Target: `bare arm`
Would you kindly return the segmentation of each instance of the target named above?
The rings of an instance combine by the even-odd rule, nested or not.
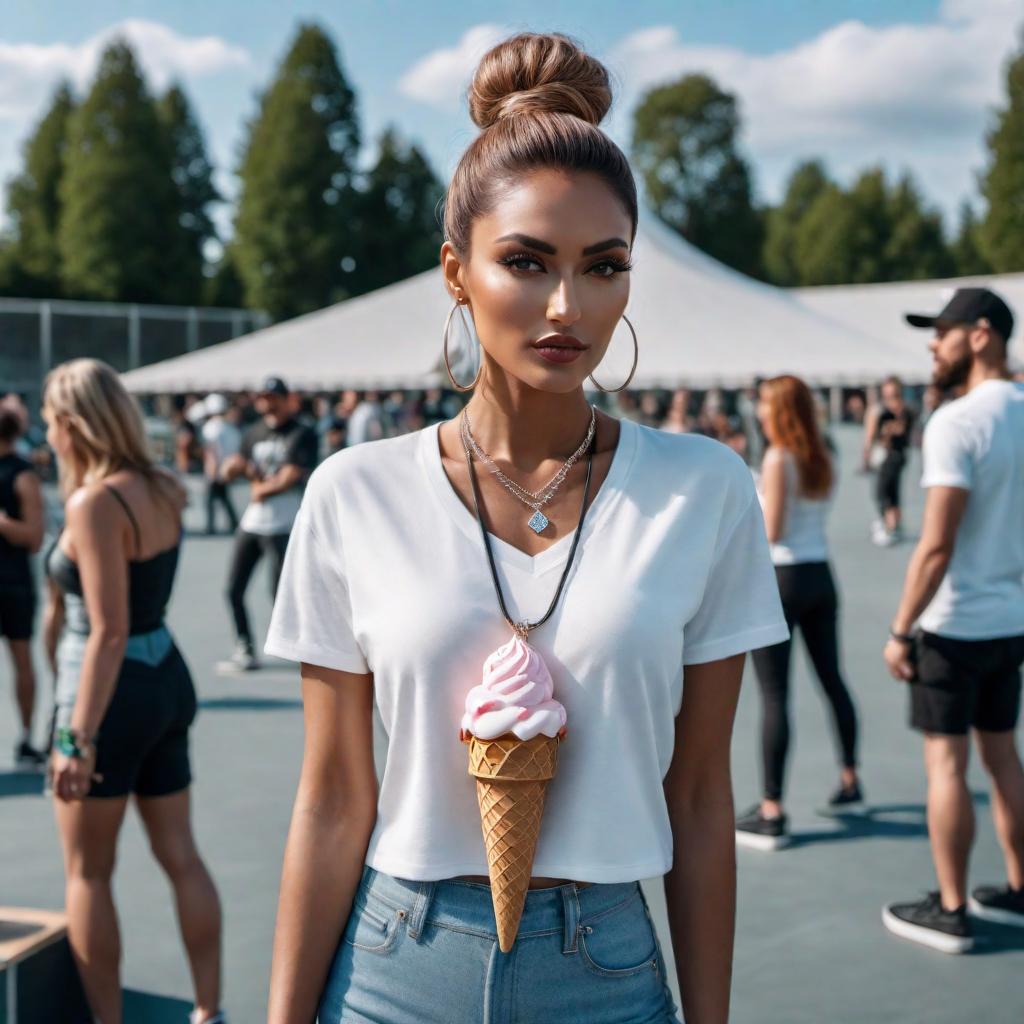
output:
[[[876,404],[867,409],[864,420],[862,454],[862,468],[867,469],[869,465],[869,459],[871,448],[875,440],[879,415],[879,408]]]
[[[677,973],[686,1024],[724,1024],[728,1021],[735,926],[736,888],[735,823],[730,766],[730,742],[744,663],[744,654],[685,668],[682,706],[676,720],[674,757],[663,784],[673,835],[673,864],[663,881]]]
[[[372,717],[373,695],[372,677],[302,664],[303,699],[306,734],[303,763],[285,853],[274,942],[267,1024],[312,1024],[335,950],[346,924],[362,872],[367,847],[376,818],[377,781],[374,767]]]
[[[47,581],[47,596],[43,621],[43,643],[48,664],[55,677],[57,673],[57,648],[64,622],[64,610],[63,595],[57,586],[51,581]]]
[[[954,550],[956,534],[966,508],[969,491],[962,488],[936,486],[927,489],[921,537],[908,564],[901,601],[892,623],[893,632],[907,634],[935,594],[946,572]],[[908,646],[891,639],[886,646],[884,656],[891,673],[896,679],[913,679],[913,670],[907,658]]]
[[[762,472],[761,476],[765,524],[767,537],[770,543],[777,543],[784,533],[786,511],[785,462],[783,452],[776,448],[769,448],[762,463]]]
[[[17,476],[14,483],[14,490],[19,499],[20,509],[20,519],[15,519],[0,511],[0,535],[13,545],[27,549],[31,553],[36,553],[41,547],[44,534],[43,500],[39,480],[35,472],[26,470]]]
[[[299,484],[308,475],[308,471],[297,465],[288,463],[284,465],[276,472],[262,481],[255,482],[252,486],[251,491],[252,500],[262,500],[267,497],[284,492]]]

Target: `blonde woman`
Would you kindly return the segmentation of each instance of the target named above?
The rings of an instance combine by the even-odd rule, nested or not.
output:
[[[195,847],[190,823],[188,732],[196,711],[196,697],[189,671],[163,620],[178,562],[185,492],[172,476],[154,465],[146,446],[140,412],[111,368],[97,360],[79,359],[54,368],[45,381],[43,406],[48,442],[56,453],[66,500],[65,528],[46,556],[50,593],[46,630],[51,645],[60,634],[59,647],[50,652],[57,669],[55,736],[51,765],[57,822],[63,847],[70,944],[94,1017],[103,1024],[121,1024],[120,939],[111,885],[118,835],[132,795],[155,855],[170,880],[196,992],[192,1024],[224,1024],[220,1009],[221,914],[217,890]]]
[[[726,1024],[734,930],[735,859],[729,747],[745,652],[787,636],[751,475],[737,455],[708,438],[671,434],[595,412],[583,390],[611,342],[633,346],[626,310],[638,210],[634,181],[625,156],[598,127],[612,99],[605,68],[563,35],[522,34],[485,54],[470,89],[470,111],[482,131],[463,156],[448,190],[441,264],[453,311],[474,324],[483,360],[468,404],[459,417],[422,430],[344,449],[313,473],[290,542],[265,650],[301,662],[307,743],[284,865],[272,970],[269,1019],[274,1024],[386,1021],[390,1024],[475,1024],[487,1020],[573,1024],[677,1024],[664,958],[639,879],[663,875],[675,963],[688,1024]],[[517,937],[505,953],[498,941],[476,790],[459,735],[468,700],[494,649],[517,651],[504,709],[521,717],[549,686],[567,715],[567,734],[546,801]],[[372,714],[375,701],[391,740],[380,793],[374,769]],[[516,488],[549,492],[537,511]]]

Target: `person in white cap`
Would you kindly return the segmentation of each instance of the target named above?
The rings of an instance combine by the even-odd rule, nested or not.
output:
[[[207,419],[203,425],[201,433],[203,449],[203,469],[206,482],[206,533],[212,536],[215,532],[215,507],[219,503],[225,511],[229,521],[230,533],[234,533],[238,525],[238,517],[231,500],[228,484],[223,475],[223,466],[227,459],[239,451],[241,443],[241,433],[238,427],[226,418],[231,407],[224,394],[214,393],[205,398],[204,409]]]

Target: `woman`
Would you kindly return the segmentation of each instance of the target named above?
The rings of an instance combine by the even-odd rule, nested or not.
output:
[[[57,652],[56,735],[51,766],[56,815],[64,854],[69,941],[92,1012],[104,1024],[121,1024],[122,1002],[119,978],[120,942],[111,885],[117,839],[132,794],[154,853],[171,882],[196,993],[192,1024],[219,1024],[221,917],[217,891],[195,847],[191,829],[188,731],[196,711],[196,698],[189,672],[163,620],[176,572],[186,494],[174,478],[153,464],[146,447],[141,414],[112,369],[97,360],[78,359],[54,368],[44,384],[43,414],[48,426],[47,440],[57,455],[66,501],[66,526],[46,557],[52,586],[47,633],[52,639],[64,625]]]
[[[274,1024],[365,1020],[457,1024],[492,1019],[574,1022],[678,1022],[661,951],[638,879],[663,874],[684,1011],[689,1024],[723,1024],[727,1020],[734,926],[735,864],[728,747],[745,651],[786,636],[750,473],[729,450],[704,438],[672,435],[592,411],[582,389],[607,349],[629,297],[629,257],[638,214],[634,181],[623,153],[596,127],[611,104],[606,69],[564,36],[522,34],[486,54],[470,86],[470,111],[482,131],[461,159],[447,194],[441,263],[454,312],[472,322],[481,345],[481,364],[465,412],[437,426],[339,452],[313,473],[291,540],[266,646],[266,652],[301,662],[307,745],[284,864],[272,970],[269,1019]],[[498,945],[475,783],[459,726],[487,653],[501,644],[549,667],[568,725],[546,804],[517,938],[506,955]],[[378,799],[371,723],[374,700],[391,740]],[[541,688],[538,675],[512,675],[532,694]],[[529,713],[511,687],[504,710]]]
[[[913,433],[915,416],[904,400],[902,383],[898,377],[890,376],[881,384],[881,404],[868,416],[865,426],[865,440],[863,458],[863,469],[874,468],[877,473],[875,486],[876,498],[879,515],[872,525],[872,540],[877,546],[888,547],[898,543],[902,538],[901,482]]]
[[[15,692],[22,728],[20,740],[15,747],[15,765],[20,768],[42,770],[45,766],[46,756],[31,745],[31,733],[36,694],[36,682],[31,653],[31,643],[36,605],[36,590],[29,556],[41,548],[44,530],[43,504],[39,480],[30,462],[16,453],[14,444],[24,431],[25,424],[19,407],[11,403],[0,402],[0,635],[6,638],[15,675]]]
[[[842,677],[838,655],[837,596],[830,567],[825,525],[833,487],[832,459],[818,425],[814,398],[805,383],[793,376],[782,376],[763,382],[759,391],[758,415],[767,443],[762,465],[759,491],[786,621],[791,631],[799,627],[818,678],[831,709],[841,752],[840,785],[827,802],[831,812],[857,809],[863,800],[856,767],[857,719],[851,698]],[[764,798],[737,820],[737,840],[743,845],[770,851],[789,844],[788,823],[782,801],[789,742],[788,699],[792,640],[787,639],[754,652],[753,659],[763,701],[761,736]]]

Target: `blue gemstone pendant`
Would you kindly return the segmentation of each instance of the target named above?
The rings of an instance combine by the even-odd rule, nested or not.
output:
[[[529,527],[536,533],[539,534],[549,525],[549,520],[540,510],[536,510],[528,522]]]

